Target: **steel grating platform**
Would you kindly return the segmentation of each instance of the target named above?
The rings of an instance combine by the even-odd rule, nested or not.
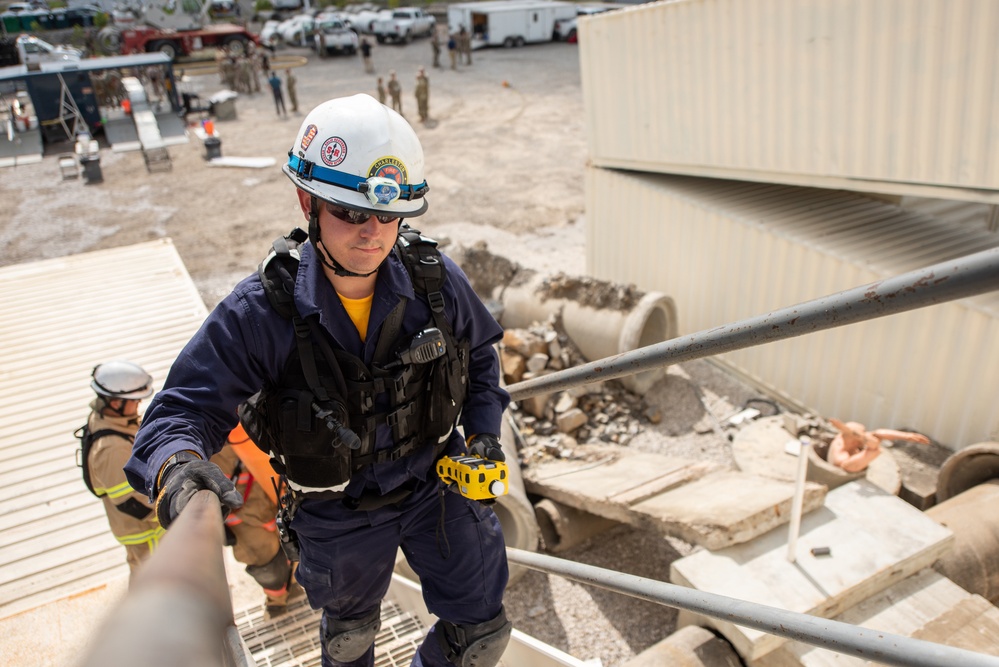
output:
[[[290,602],[288,612],[272,620],[264,619],[264,605],[251,607],[235,614],[236,626],[258,667],[320,667],[319,625],[321,612],[310,607],[307,598],[302,597]],[[383,600],[381,612],[381,628],[376,638],[375,667],[408,667],[427,630],[422,622],[391,600]]]

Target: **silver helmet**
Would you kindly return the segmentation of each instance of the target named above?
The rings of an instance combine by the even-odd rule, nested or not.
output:
[[[106,399],[118,399],[137,400],[149,397],[153,392],[153,378],[142,367],[127,361],[112,361],[100,364],[93,369],[91,387],[100,396]]]

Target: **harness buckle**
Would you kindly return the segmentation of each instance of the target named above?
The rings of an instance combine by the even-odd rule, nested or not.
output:
[[[415,413],[415,402],[411,402],[386,415],[386,423],[390,426],[394,428],[404,419]]]
[[[427,293],[428,304],[433,312],[438,313],[442,312],[444,308],[445,302],[443,295],[440,291],[436,291]]]
[[[311,333],[310,327],[303,318],[297,316],[293,318],[293,326],[297,337],[301,339],[308,339]]]

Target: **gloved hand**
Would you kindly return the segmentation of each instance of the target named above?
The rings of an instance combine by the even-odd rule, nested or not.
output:
[[[504,462],[506,458],[497,436],[487,433],[482,433],[472,437],[468,444],[468,451],[470,455],[490,460]]]
[[[232,510],[242,507],[243,499],[231,481],[215,463],[197,459],[166,465],[160,481],[161,489],[157,497],[156,510],[160,525],[164,528],[168,528],[195,494],[202,489],[210,490],[219,497],[222,506],[223,518]]]

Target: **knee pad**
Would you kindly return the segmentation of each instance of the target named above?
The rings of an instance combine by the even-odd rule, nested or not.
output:
[[[267,564],[246,566],[246,571],[262,588],[270,590],[279,590],[289,583],[291,572],[291,565],[283,550],[279,549],[273,558]]]
[[[500,613],[492,620],[478,624],[457,625],[440,619],[435,625],[437,636],[443,651],[449,661],[461,667],[494,667],[498,664],[509,641],[513,626],[505,615],[505,610],[501,609]]]
[[[324,611],[322,640],[328,655],[335,660],[342,662],[351,662],[363,656],[368,649],[374,642],[380,627],[380,606],[375,608],[373,612],[359,619],[347,620],[332,619]]]

